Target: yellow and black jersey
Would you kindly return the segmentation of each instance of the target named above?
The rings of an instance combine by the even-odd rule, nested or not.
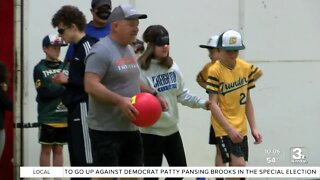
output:
[[[199,73],[197,79],[203,82],[206,82],[207,81],[209,68],[216,62],[214,61],[215,62],[211,62],[207,63]]]
[[[218,61],[213,65],[209,69],[208,77],[207,82],[207,93],[214,93],[218,94],[218,103],[221,110],[224,116],[230,125],[236,130],[242,133],[242,135],[247,135],[245,107],[246,109],[246,99],[248,90],[255,87],[255,83],[254,78],[257,73],[261,73],[261,70],[255,66],[250,64],[243,60],[237,58],[235,67],[233,69],[229,69]],[[212,124],[217,136],[223,136],[227,135],[227,133],[214,117],[212,115]]]

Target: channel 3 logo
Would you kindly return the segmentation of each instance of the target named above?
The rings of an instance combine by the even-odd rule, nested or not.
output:
[[[306,155],[306,148],[302,147],[292,147],[291,149],[290,147],[291,157],[291,163],[298,164],[306,164],[308,163]]]

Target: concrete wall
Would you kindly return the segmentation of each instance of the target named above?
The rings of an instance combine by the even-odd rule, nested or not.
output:
[[[192,92],[207,99],[207,94],[195,83],[195,76],[205,63],[208,62],[207,51],[198,47],[199,44],[206,43],[208,38],[214,34],[219,34],[225,30],[230,29],[238,30],[243,34],[246,51],[241,52],[241,57],[263,69],[264,75],[258,82],[252,92],[257,124],[264,138],[263,144],[254,146],[251,136],[249,140],[250,150],[249,166],[291,166],[292,147],[301,147],[309,166],[319,166],[320,158],[317,154],[320,145],[315,139],[320,136],[319,128],[319,106],[320,97],[318,93],[319,85],[320,54],[317,53],[320,36],[316,33],[320,27],[318,18],[320,13],[317,9],[320,5],[320,1],[314,0],[236,0],[205,0],[197,1],[169,0],[153,1],[131,0],[113,1],[114,7],[123,2],[132,2],[140,12],[148,13],[149,19],[140,21],[140,28],[139,39],[146,27],[152,24],[162,24],[169,30],[171,41],[171,55],[180,67],[184,75],[186,84]],[[77,5],[87,16],[87,20],[91,19],[90,10],[90,1],[62,0],[58,1],[42,0],[26,0],[24,10],[24,43],[24,71],[25,85],[24,94],[24,117],[27,122],[36,122],[36,108],[35,97],[36,93],[32,79],[32,71],[34,66],[44,55],[41,48],[41,40],[48,33],[57,32],[50,25],[52,15],[64,4],[70,4]],[[213,146],[208,145],[209,119],[211,113],[200,110],[195,110],[180,106],[180,128],[183,138],[189,166],[212,166],[215,151]],[[40,146],[37,142],[37,129],[25,129],[25,166],[37,166]],[[268,163],[267,157],[275,158],[276,163]],[[269,151],[280,152],[280,153],[268,153]],[[62,60],[65,51],[62,51]]]

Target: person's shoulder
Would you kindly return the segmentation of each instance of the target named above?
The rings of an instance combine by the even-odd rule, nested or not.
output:
[[[222,65],[220,61],[218,60],[214,63],[209,63],[211,64],[207,66],[209,66],[209,69],[218,69],[222,67]]]
[[[94,22],[92,20],[86,24],[85,29],[86,34],[87,32],[87,30],[94,27],[92,24]]]
[[[83,53],[84,51],[86,55],[89,51],[90,51],[92,47],[98,40],[95,38],[88,35],[85,35],[80,41],[80,42],[76,44],[77,48],[76,47],[77,51],[73,52],[77,55],[78,53],[78,55]]]
[[[178,64],[174,61],[173,62],[173,63],[170,69],[172,69],[176,71],[180,71],[180,68]]]
[[[92,51],[98,52],[97,51],[107,52],[112,51],[112,47],[109,45],[112,43],[108,37],[103,37],[105,38],[102,38],[96,43],[92,46]]]
[[[216,63],[210,62],[206,63],[203,67],[203,69],[208,69]]]
[[[90,35],[86,34],[82,42],[82,44],[86,43],[87,42],[91,44],[89,45],[92,45],[98,42],[100,40]]]
[[[96,27],[94,26],[92,21],[90,21],[90,22],[86,24],[85,30],[86,34],[88,34],[92,36],[97,36],[95,35],[99,36],[100,33],[101,35],[101,33],[106,35],[109,31],[110,29],[110,25],[109,23],[104,26],[100,27]]]
[[[105,38],[100,39],[97,43],[93,45],[86,59],[97,59],[95,58],[104,59],[111,59],[109,58],[113,55],[114,51],[110,46],[110,42],[109,42],[108,38],[104,37]]]
[[[180,77],[184,76],[183,75],[182,71],[181,70],[179,65],[174,61],[173,62],[173,63],[170,69],[169,70],[169,71],[173,71],[174,72]]]
[[[237,64],[238,62],[241,68],[251,69],[253,65],[246,61],[246,60],[239,58],[237,58]]]
[[[246,66],[251,64],[249,63],[245,60],[240,58],[237,58],[237,62],[242,65],[246,65]]]
[[[217,60],[217,61],[209,66],[207,71],[208,73],[208,75],[218,74],[223,71],[222,69],[223,67],[221,63],[219,63],[221,62]]]
[[[43,66],[45,62],[45,59],[41,59],[34,67],[34,69],[38,69],[42,67],[40,66]]]

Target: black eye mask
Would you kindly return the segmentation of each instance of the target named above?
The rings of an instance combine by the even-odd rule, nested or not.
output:
[[[97,10],[96,14],[100,19],[107,20],[111,13],[110,11],[110,7],[108,6],[100,6],[102,7],[98,7]]]
[[[157,37],[154,44],[157,46],[162,46],[171,44],[169,42],[169,36],[163,36],[161,37]]]

